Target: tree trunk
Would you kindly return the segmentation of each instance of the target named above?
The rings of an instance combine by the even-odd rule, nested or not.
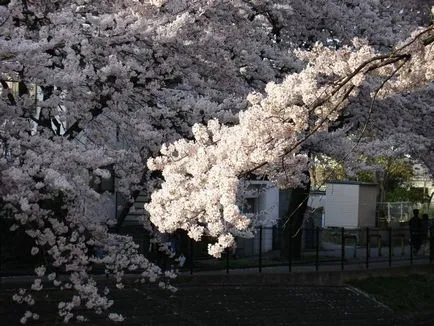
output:
[[[292,238],[291,249],[292,247],[292,257],[297,258],[301,257],[302,245],[302,229],[304,216],[307,208],[310,186],[310,178],[306,186],[292,189],[285,193],[282,194],[288,198],[282,198],[283,200],[288,202],[288,209],[284,214],[285,218],[281,220],[280,228],[281,230],[281,253],[282,257],[288,257],[289,253],[289,239]]]

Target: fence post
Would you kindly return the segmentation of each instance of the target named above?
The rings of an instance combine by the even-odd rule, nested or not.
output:
[[[413,243],[412,239],[411,232],[410,230],[410,263],[412,266],[413,262]]]
[[[263,227],[261,224],[259,231],[259,272],[262,272],[262,245],[263,231]]]
[[[369,264],[370,250],[370,240],[369,231],[369,227],[366,227],[366,262],[365,262],[367,270],[369,268]]]
[[[344,227],[342,227],[341,230],[341,270],[344,270],[344,266],[345,252],[345,242]]]
[[[378,256],[381,257],[382,255],[382,239],[381,235],[377,238]]]
[[[191,237],[189,242],[190,246],[190,275],[194,274],[193,273],[194,263],[194,241]]]
[[[429,261],[431,264],[434,258],[434,233],[433,235],[434,227],[432,226],[430,226],[429,231]]]
[[[388,231],[388,237],[389,249],[389,253],[388,257],[389,267],[391,267],[392,261],[392,252],[393,248],[392,239],[392,230],[389,226]]]
[[[229,248],[226,248],[226,274],[229,274]]]
[[[319,269],[319,234],[320,230],[318,226],[317,226],[315,230],[315,234],[316,248],[315,265],[315,270],[318,271]]]
[[[291,272],[292,268],[292,236],[291,231],[289,231],[289,235],[288,252],[288,264],[289,272]]]
[[[400,220],[402,220],[403,216],[403,204],[401,201],[400,206]]]
[[[3,268],[2,263],[3,263],[2,260],[2,233],[1,231],[3,230],[0,230],[0,273],[2,270],[2,266]],[[1,286],[1,281],[0,284]],[[1,221],[0,223],[2,223]]]

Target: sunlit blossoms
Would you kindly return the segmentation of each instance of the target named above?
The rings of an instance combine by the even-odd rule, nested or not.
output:
[[[240,183],[241,178],[251,172],[264,175],[283,188],[297,187],[303,184],[309,160],[302,146],[314,133],[327,129],[330,123],[339,118],[351,98],[356,96],[361,87],[376,75],[384,78],[384,82],[370,81],[378,84],[383,96],[392,95],[399,84],[399,91],[412,91],[432,82],[431,70],[434,65],[433,35],[434,29],[430,27],[413,33],[411,38],[390,53],[382,55],[366,44],[345,47],[335,51],[321,45],[315,45],[311,51],[298,51],[297,55],[309,63],[302,72],[289,75],[281,84],[269,83],[266,88],[266,96],[251,94],[248,98],[250,104],[247,110],[239,113],[239,124],[228,128],[211,119],[207,125],[197,125],[193,127],[194,141],[180,140],[162,147],[160,156],[147,162],[150,170],[162,170],[165,180],[160,190],[153,193],[151,202],[145,206],[151,216],[151,221],[164,232],[172,232],[179,228],[187,230],[192,238],[200,240],[203,235],[209,235],[216,238],[216,243],[209,246],[209,254],[219,257],[226,248],[234,245],[234,235],[251,229],[253,222],[239,210]],[[324,79],[332,82],[321,83]]]

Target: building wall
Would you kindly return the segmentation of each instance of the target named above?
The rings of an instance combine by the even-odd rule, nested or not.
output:
[[[358,227],[376,227],[376,202],[378,193],[378,189],[376,186],[366,185],[360,185],[359,188],[359,194],[358,217]]]
[[[257,198],[259,203],[258,207],[260,212],[262,211],[266,217],[267,221],[263,225],[267,227],[271,227],[274,223],[272,222],[275,221],[279,218],[279,189],[276,187],[270,187],[263,193]]]
[[[341,227],[354,228],[358,226],[358,214],[359,188],[359,184],[342,184],[328,183],[326,191],[326,196],[325,215],[324,226],[329,227]]]
[[[279,189],[271,185],[271,183],[267,181],[250,181],[251,186],[250,189],[245,195],[249,200],[253,209],[248,211],[262,214],[265,219],[264,228],[262,234],[262,252],[266,252],[272,250],[273,246],[273,233],[271,221],[279,217]],[[237,253],[241,256],[259,255],[260,243],[260,239],[259,230],[256,230],[254,237],[251,239],[247,239],[237,238]]]
[[[273,240],[273,236],[272,229],[267,229],[273,227],[271,221],[277,219],[279,216],[279,191],[277,187],[270,187],[260,194],[257,199],[258,203],[258,213],[262,212],[268,222],[265,222],[263,226],[264,228],[262,234],[262,252],[266,252],[272,250]],[[258,229],[255,235],[254,247],[253,254],[259,254],[260,244],[260,240],[259,231]]]

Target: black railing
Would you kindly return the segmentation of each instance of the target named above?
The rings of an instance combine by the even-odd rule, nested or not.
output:
[[[396,228],[359,228],[355,229],[341,228],[305,228],[296,233],[302,237],[294,237],[287,232],[268,227],[262,227],[258,228],[254,239],[238,241],[239,245],[237,250],[227,249],[220,259],[213,258],[207,254],[207,242],[196,242],[186,237],[177,238],[177,255],[185,256],[185,263],[181,268],[175,261],[171,261],[167,256],[158,252],[149,250],[149,239],[143,238],[137,240],[144,255],[158,264],[164,269],[176,268],[191,275],[198,272],[221,270],[229,274],[231,270],[249,268],[253,271],[261,273],[268,271],[291,272],[302,266],[304,271],[312,267],[312,271],[331,270],[344,270],[353,266],[368,269],[376,266],[387,267],[409,265],[417,263],[432,263],[434,259],[434,227],[430,226],[429,232],[421,232],[422,247],[416,253],[408,227]],[[21,256],[16,256],[16,264],[13,260],[15,251],[2,246],[1,254],[0,275],[8,275],[25,274],[27,270],[33,274],[34,261],[29,259],[27,266]],[[1,242],[0,245],[8,245]]]
[[[295,252],[295,248],[300,246],[295,244],[299,239],[290,236],[286,239],[280,239],[280,248],[275,246],[276,241],[270,238],[275,232],[270,231],[275,228],[261,227],[257,229],[256,237],[249,242],[250,248],[239,248],[240,255],[231,250],[226,250],[220,259],[212,258],[202,251],[193,250],[194,246],[191,240],[190,251],[187,259],[189,273],[217,270],[223,270],[228,274],[235,269],[249,269],[262,273],[267,268],[271,271],[285,271],[285,264],[288,272],[294,271],[296,267],[302,266],[305,271],[307,266],[312,266],[312,270],[321,272],[322,268],[344,270],[348,266],[357,265],[357,268],[369,269],[378,265],[382,267],[391,267],[395,264],[402,266],[421,262],[432,263],[434,259],[434,230],[432,226],[426,236],[421,235],[423,244],[419,251],[415,254],[408,227],[396,228],[359,228],[355,229],[337,228],[325,228],[317,227],[310,229],[301,229],[302,234],[314,234],[311,238],[314,246],[308,246],[303,242],[301,252]],[[306,239],[302,235],[301,242]],[[286,249],[283,244],[287,240]]]

